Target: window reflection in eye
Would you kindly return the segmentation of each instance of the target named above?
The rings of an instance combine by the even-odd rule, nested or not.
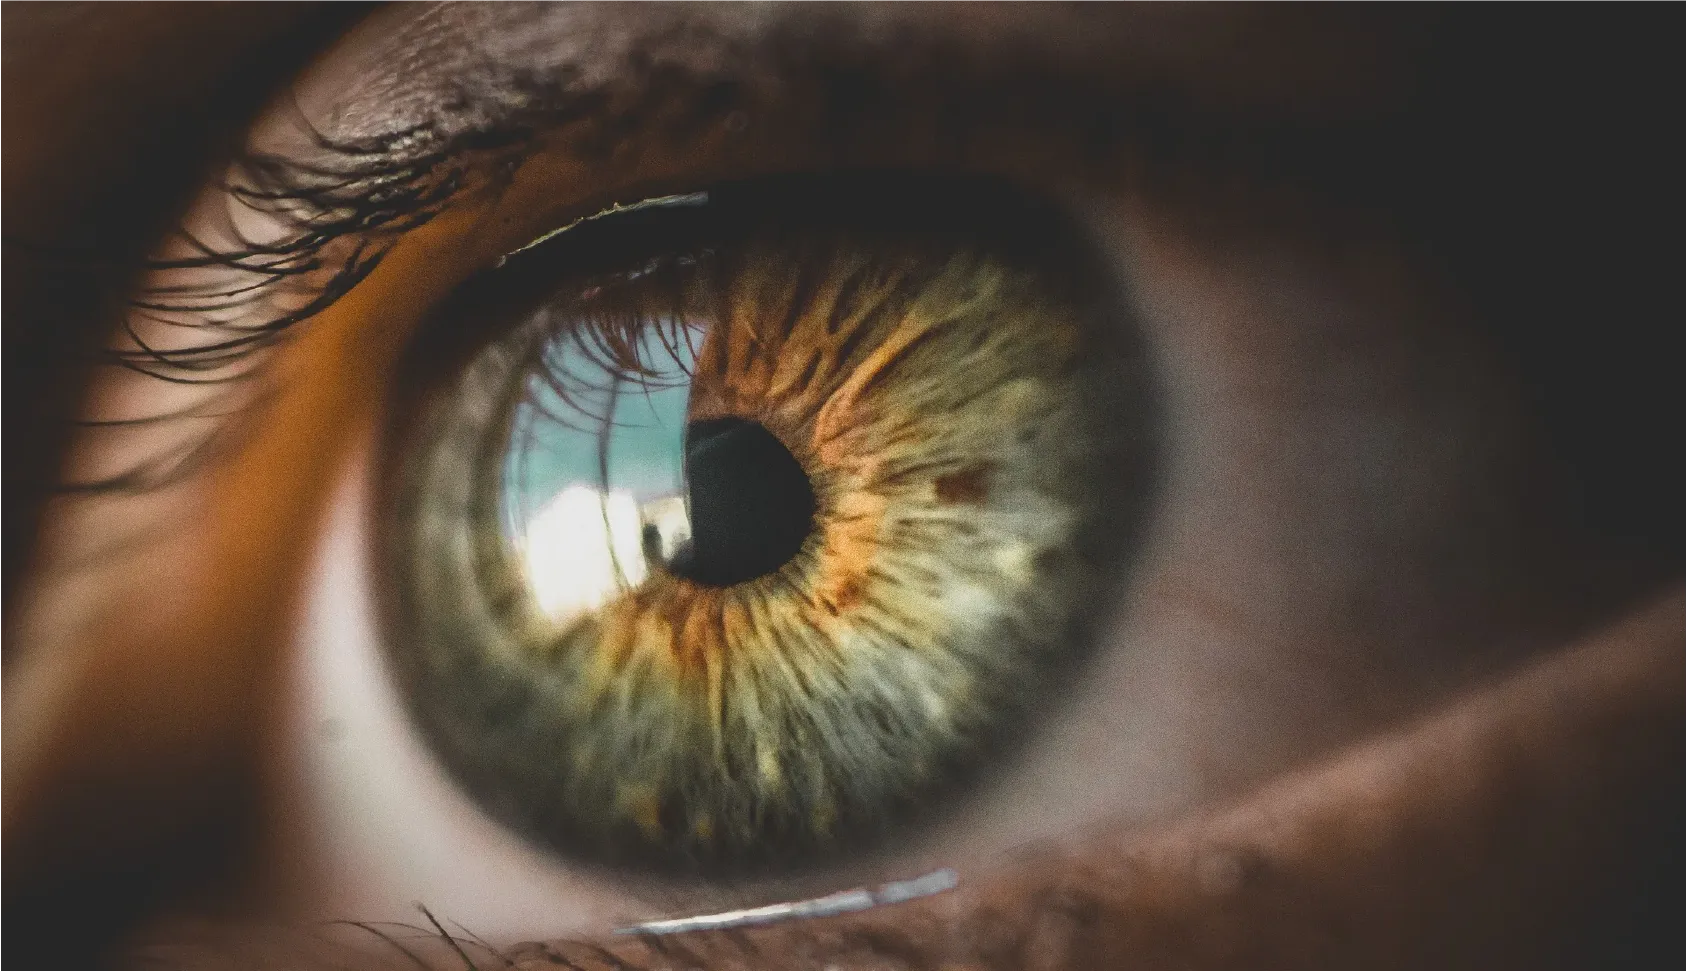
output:
[[[1253,153],[1214,134],[1258,123],[1213,107],[1237,87],[1199,56],[1185,66],[1189,100],[1145,101],[1115,54],[1133,42],[1004,12],[974,43],[1015,56],[955,60],[943,17],[910,14],[896,42],[840,13],[703,22],[661,41],[664,15],[565,11],[388,14],[298,81],[305,114],[368,136],[419,112],[457,150],[462,181],[429,224],[399,236],[382,265],[272,350],[273,394],[232,449],[180,494],[205,511],[201,525],[149,557],[164,583],[197,592],[151,608],[135,647],[232,641],[252,653],[276,646],[288,677],[253,662],[252,684],[283,711],[263,738],[267,816],[246,898],[290,920],[413,918],[413,899],[495,940],[594,935],[629,919],[765,901],[957,866],[962,887],[1001,888],[992,876],[1023,845],[1068,845],[1098,825],[1151,834],[1243,799],[1270,780],[1324,763],[1371,734],[1394,730],[1538,660],[1679,569],[1676,551],[1655,559],[1565,528],[1536,493],[1556,475],[1503,330],[1485,326],[1480,286],[1429,272],[1398,224],[1341,208],[1353,185],[1296,182],[1271,136]],[[659,882],[540,851],[478,809],[419,742],[382,658],[392,633],[374,622],[381,565],[367,533],[380,497],[381,412],[405,395],[393,360],[462,281],[530,240],[608,205],[782,173],[829,172],[841,164],[996,177],[1048,196],[1080,224],[1139,322],[1152,371],[1163,376],[1163,491],[1145,531],[1118,546],[1141,566],[1098,602],[1094,653],[1062,694],[1027,717],[1016,756],[987,773],[917,836],[864,850],[808,880]],[[1106,906],[1110,876],[1068,868],[1056,885],[1071,917]],[[1375,137],[1371,118],[1311,83],[1300,110]],[[918,956],[969,955],[971,964],[1015,964],[1013,947],[982,958],[975,942],[920,942]],[[65,603],[34,594],[28,626],[10,611],[7,631],[53,631]],[[580,54],[568,39],[622,37],[638,57]],[[410,66],[404,77],[348,82],[386,57]],[[1095,501],[1128,505],[1138,495],[1124,481],[1094,490]],[[1352,65],[1311,57],[1312,73],[1330,87]],[[1264,936],[1233,954],[1307,954]],[[227,651],[181,669],[213,685]],[[467,357],[488,335],[464,326],[456,352]],[[1027,908],[1003,904],[1003,927],[1026,928]],[[8,712],[20,710],[16,664],[8,672]],[[1594,556],[1629,558],[1612,570],[1590,571]],[[429,57],[397,58],[425,35]],[[484,135],[513,124],[523,133],[513,142]],[[8,791],[23,764],[8,745]],[[312,580],[301,576],[308,547],[317,546]],[[218,724],[214,705],[200,712],[203,732]],[[1679,694],[1653,701],[1679,716]],[[290,596],[307,620],[288,623]]]

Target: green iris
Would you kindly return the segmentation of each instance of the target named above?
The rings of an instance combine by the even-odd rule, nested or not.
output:
[[[1080,246],[1056,219],[1025,204],[1003,225],[982,220],[968,195],[925,185],[915,194],[762,187],[717,190],[706,207],[638,211],[569,229],[472,285],[450,313],[505,306],[510,326],[424,402],[395,455],[396,499],[387,534],[393,574],[394,655],[418,719],[455,773],[497,814],[566,853],[663,867],[726,870],[787,867],[876,840],[929,817],[942,798],[995,762],[1086,653],[1090,626],[1130,560],[1151,485],[1152,400],[1139,351]],[[1119,483],[1142,502],[1118,508]]]

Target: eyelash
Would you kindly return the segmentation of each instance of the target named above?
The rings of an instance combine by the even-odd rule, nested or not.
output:
[[[532,126],[513,124],[446,135],[425,124],[362,139],[334,139],[313,131],[310,139],[316,160],[252,151],[233,160],[220,190],[231,212],[240,209],[278,220],[288,231],[274,243],[255,242],[231,227],[232,245],[212,246],[181,225],[169,238],[183,243],[197,255],[140,261],[133,276],[151,280],[119,308],[118,340],[101,351],[97,362],[175,385],[230,385],[256,377],[264,365],[259,355],[284,340],[294,327],[328,310],[378,266],[399,238],[437,217],[469,183],[471,167],[491,159],[513,169],[532,139]],[[141,494],[186,480],[218,453],[210,443],[222,427],[182,444],[170,455],[150,455],[117,473],[94,480],[58,482],[60,494]],[[253,404],[246,400],[221,411],[206,411],[220,399],[214,396],[182,410],[150,415],[76,420],[77,427],[124,431],[197,418],[232,421]],[[220,337],[208,343],[161,347],[142,336],[137,325],[147,323]],[[298,295],[303,301],[289,310],[274,306],[282,294]],[[210,270],[219,280],[192,281]]]
[[[308,164],[273,155],[251,154],[231,167],[237,174],[221,187],[229,200],[253,211],[283,218],[295,232],[277,243],[261,244],[241,239],[242,245],[221,250],[208,246],[183,227],[175,233],[203,255],[184,259],[147,261],[141,269],[161,273],[216,268],[258,276],[258,281],[226,289],[193,284],[148,286],[129,305],[146,314],[199,315],[232,311],[260,304],[278,286],[339,263],[305,306],[247,326],[201,321],[201,325],[237,329],[246,333],[216,344],[169,350],[111,350],[112,361],[166,381],[195,381],[182,375],[224,366],[272,344],[290,327],[323,311],[376,267],[398,235],[427,223],[462,186],[463,170],[452,161],[460,155],[450,147],[407,158],[397,149],[426,136],[425,130],[411,130],[364,142],[335,142],[320,138],[316,146],[332,155],[328,163]],[[330,257],[331,250],[347,238],[357,241],[349,255]]]

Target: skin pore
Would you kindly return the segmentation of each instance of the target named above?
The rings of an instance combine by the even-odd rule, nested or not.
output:
[[[275,949],[317,947],[323,919],[415,920],[415,898],[537,964],[849,966],[1563,962],[1678,948],[1682,665],[1673,255],[1651,248],[1658,195],[1677,179],[1679,140],[1649,119],[1680,117],[1661,41],[1680,14],[1547,15],[1220,10],[587,8],[530,18],[474,10],[132,7],[113,14],[75,6],[6,9],[6,536],[5,835],[8,961],[114,961],[108,947],[163,947],[176,963],[285,963]],[[760,173],[847,163],[987,171],[1037,187],[1077,211],[1124,283],[1166,379],[1173,456],[1147,568],[1121,597],[1098,665],[1002,780],[889,858],[772,888],[651,887],[570,866],[508,839],[427,769],[402,731],[364,746],[377,762],[421,766],[366,811],[463,849],[426,880],[387,880],[415,847],[347,847],[331,810],[346,784],[294,710],[323,691],[300,658],[379,652],[366,614],[378,569],[356,537],[395,362],[418,321],[476,267],[604,204]],[[124,261],[153,251],[247,130],[286,113],[268,99],[297,75],[293,99],[308,116],[343,95],[351,127],[442,111],[487,65],[621,92],[617,71],[657,63],[670,105],[688,103],[688,80],[734,70],[736,100],[683,139],[627,114],[596,145],[550,136],[506,184],[462,197],[272,357],[275,393],[230,454],[167,490],[47,502],[49,484],[82,440],[71,420],[117,379],[85,365],[134,283]],[[603,937],[617,919],[776,900],[954,865],[957,891],[878,912],[750,932],[640,941]],[[325,563],[367,596],[329,612]],[[893,94],[852,115],[840,82]],[[405,964],[405,957],[365,937],[366,961]]]

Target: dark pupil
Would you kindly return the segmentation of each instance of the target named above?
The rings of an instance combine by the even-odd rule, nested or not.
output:
[[[704,584],[724,587],[775,571],[795,555],[812,529],[815,504],[813,488],[797,460],[774,435],[757,422],[734,417],[690,423],[686,433],[686,463],[692,540],[677,551],[668,569],[674,574]]]

